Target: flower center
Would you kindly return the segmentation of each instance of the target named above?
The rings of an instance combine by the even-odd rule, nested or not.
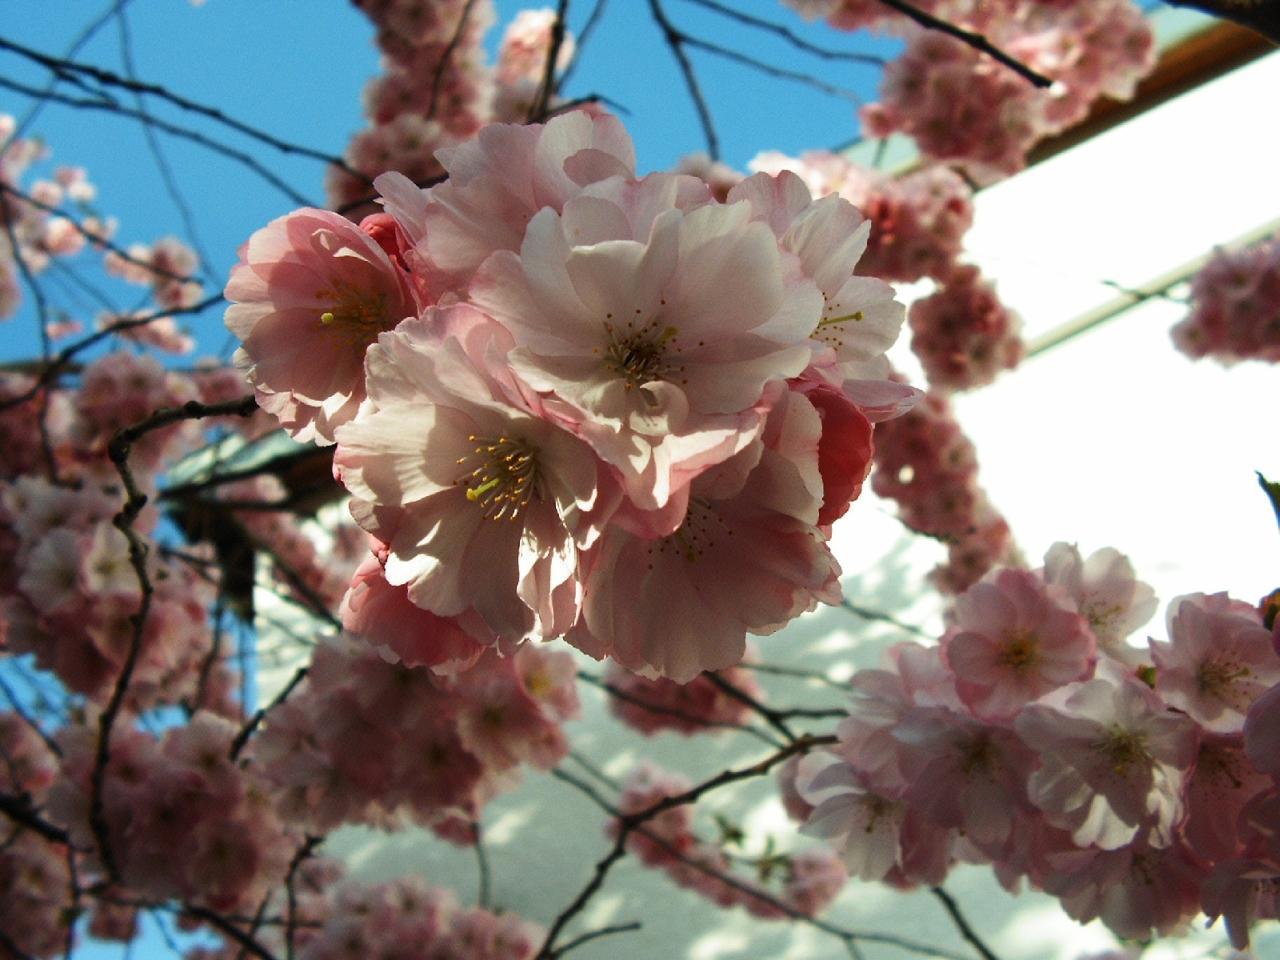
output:
[[[684,368],[668,359],[670,351],[681,352],[682,348],[676,344],[677,328],[669,325],[659,331],[656,317],[637,327],[637,321],[628,321],[622,327],[613,322],[611,314],[604,324],[607,342],[604,349],[605,368],[625,380],[627,390],[657,380],[666,380]]]
[[[1106,737],[1095,745],[1095,749],[1102,753],[1113,772],[1120,776],[1126,774],[1130,768],[1136,765],[1149,766],[1151,759],[1145,747],[1145,734],[1126,730],[1114,726]]]
[[[324,327],[344,338],[362,350],[377,339],[378,334],[395,326],[388,314],[385,293],[364,290],[344,284],[338,283],[316,293],[316,299],[329,305],[329,309],[320,314],[320,320]]]
[[[698,561],[706,550],[713,546],[721,532],[732,537],[733,531],[725,523],[722,517],[705,502],[697,498],[690,498],[684,521],[677,530],[650,546],[649,550],[651,558],[654,549],[663,554],[670,550],[690,563]]]
[[[824,306],[823,315],[817,324],[811,336],[815,339],[825,343],[833,349],[838,350],[844,345],[844,324],[851,321],[855,323],[862,321],[865,317],[863,311],[843,312],[843,306],[838,302],[832,303],[824,293]]]
[[[1234,702],[1242,699],[1234,688],[1236,681],[1245,679],[1251,675],[1249,668],[1228,660],[1218,660],[1214,659],[1201,663],[1197,670],[1197,685],[1200,693],[1236,705]]]
[[[522,440],[503,436],[495,438],[469,435],[468,440],[476,444],[473,454],[458,458],[458,465],[477,464],[471,472],[455,482],[466,487],[465,493],[467,500],[480,506],[485,517],[496,520],[505,519],[518,520],[531,499],[537,494],[538,470],[535,449]]]
[[[999,663],[1017,670],[1022,670],[1033,664],[1035,660],[1036,648],[1036,638],[1034,634],[1027,631],[1016,631],[1004,635],[1005,643],[999,657]]]

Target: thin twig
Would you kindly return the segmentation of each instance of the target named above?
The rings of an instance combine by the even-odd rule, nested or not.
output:
[[[316,206],[250,154],[224,144],[197,131],[150,116],[105,98],[83,99],[55,93],[47,93],[8,78],[0,77],[0,87],[31,97],[40,97],[76,109],[101,111],[140,121],[166,133],[198,144],[216,153],[237,161],[277,189],[298,206]],[[0,48],[6,42],[0,37]]]
[[[960,934],[979,954],[985,960],[999,960],[998,956],[987,946],[968,922],[955,899],[940,886],[932,886],[930,891],[943,905]]]
[[[734,729],[751,735],[773,747],[782,747],[783,743],[762,730],[751,725],[726,721],[714,721],[667,705],[652,703],[586,671],[578,671],[578,678],[604,691],[612,697],[658,715],[671,716],[686,722],[712,729]]]
[[[35,718],[31,716],[2,675],[0,675],[0,690],[8,701],[11,709],[33,732],[37,734],[50,752],[57,756],[62,756],[62,749],[49,733],[47,733]]]
[[[66,49],[63,59],[74,57],[92,37],[116,16],[117,12],[126,6],[130,0],[114,0],[107,8],[85,27]],[[10,146],[21,137],[43,110],[46,104],[42,99],[32,105],[15,127],[9,137],[0,144],[0,154],[6,152]],[[46,87],[47,91],[51,92],[62,78],[56,71]]]
[[[846,599],[842,599],[840,605],[844,609],[864,619],[873,621],[886,623],[923,639],[935,639],[932,634],[920,627],[901,621],[889,614],[857,605]]]
[[[27,796],[0,793],[0,813],[16,823],[31,830],[49,840],[57,843],[70,844],[69,836],[65,830],[43,819],[36,808],[32,806]]]
[[[273,700],[265,707],[258,709],[237,735],[231,744],[230,757],[232,761],[236,760],[261,722],[270,711],[284,702],[308,674],[308,667],[304,667],[298,669],[287,684]]]
[[[991,57],[1029,81],[1032,85],[1042,89],[1052,86],[1053,81],[1000,50],[982,35],[940,19],[902,0],[879,0],[884,4],[926,28],[944,33]]]
[[[297,901],[294,885],[297,872],[305,861],[323,841],[321,837],[309,835],[291,860],[285,879],[287,906],[285,930],[286,956],[287,960],[294,960],[295,952],[295,942]]]
[[[797,738],[785,721],[785,717],[778,711],[764,704],[714,672],[708,671],[703,674],[706,679],[729,697],[742,703],[757,713],[761,718],[785,737],[788,742],[794,742]]]
[[[358,171],[348,166],[342,158],[281,139],[256,127],[227,115],[217,108],[206,105],[172,92],[160,85],[121,77],[109,71],[93,65],[55,57],[0,37],[0,47],[39,64],[64,80],[70,73],[88,76],[100,84],[125,89],[136,93],[153,95],[189,112],[201,115],[286,154],[299,155],[337,166],[346,172],[371,185],[372,181]]]
[[[648,840],[691,868],[755,898],[794,919],[839,939],[847,945],[859,940],[891,946],[922,956],[940,957],[944,960],[969,960],[964,955],[888,933],[847,929],[803,913],[793,905],[774,897],[758,887],[718,870],[678,849],[662,836],[641,825],[634,829]],[[624,815],[592,786],[559,768],[550,771],[554,777],[576,788],[610,816],[620,820]]]
[[[478,872],[478,895],[477,904],[482,908],[489,908],[491,900],[491,872],[484,841],[482,824],[477,820],[473,820],[470,825],[475,837],[474,845]]]
[[[430,97],[426,117],[429,121],[436,116],[443,77],[450,61],[465,33],[466,27],[476,0],[467,0],[459,16],[458,22],[451,38],[441,54],[434,70]]]
[[[577,36],[575,46],[569,61],[559,78],[559,87],[563,88],[578,65],[585,47],[601,20],[607,4],[607,0],[597,0],[582,29]]]
[[[566,36],[566,17],[570,0],[559,0],[555,18],[551,26],[551,35],[541,80],[527,116],[527,122],[540,122],[546,118],[551,100],[558,88],[555,77],[557,60]]]
[[[801,737],[753,765],[737,769],[729,768],[687,790],[664,798],[641,810],[628,814],[617,814],[617,835],[609,851],[597,862],[589,879],[570,904],[555,917],[535,960],[555,960],[563,951],[555,947],[555,940],[567,924],[582,910],[603,884],[612,867],[625,856],[627,837],[651,819],[668,810],[695,802],[705,795],[728,784],[763,775],[793,755],[806,752],[814,747],[835,742],[835,737]],[[562,779],[576,779],[562,771],[552,770]]]
[[[140,317],[134,317],[118,320],[66,347],[43,364],[34,384],[21,394],[0,401],[0,412],[27,402],[58,377],[61,372],[70,368],[72,360],[81,353],[111,336],[149,324],[163,318],[186,314],[196,314],[224,301],[222,294],[216,294],[188,307],[157,311]]]
[[[142,123],[141,129],[166,190],[183,223],[186,236],[198,258],[207,280],[215,283],[217,278],[213,274],[211,260],[201,241],[195,220],[190,207],[182,193],[176,178],[152,126],[148,123]],[[116,10],[121,56],[127,78],[132,83],[139,82],[134,62],[132,38],[125,7],[121,4]],[[144,95],[135,89],[134,98],[136,109],[145,116],[149,116]]]
[[[249,416],[257,407],[253,397],[238,400],[209,405],[191,401],[181,406],[161,409],[138,423],[118,431],[108,445],[108,457],[119,474],[126,496],[125,503],[112,521],[128,540],[130,561],[139,584],[139,606],[130,619],[132,630],[125,659],[108,703],[100,717],[97,747],[90,783],[91,787],[89,823],[109,878],[118,879],[118,871],[111,849],[103,799],[106,772],[110,757],[110,741],[113,726],[122,708],[140,652],[154,589],[146,565],[149,546],[133,526],[148,500],[138,486],[128,462],[133,444],[150,432],[183,421],[222,415]]]
[[[240,929],[219,914],[205,907],[189,904],[185,904],[184,912],[209,924],[241,946],[244,950],[261,960],[278,960],[275,956],[253,937]]]
[[[563,956],[576,948],[594,940],[607,936],[627,932],[633,932],[642,929],[642,924],[638,920],[627,923],[608,926],[584,933],[562,945],[557,951],[556,956]]]
[[[684,78],[688,92],[697,112],[707,143],[708,155],[712,161],[718,161],[720,157],[719,143],[710,111],[691,63],[684,49],[685,36],[675,28],[667,18],[659,0],[648,0],[651,13],[675,59]]]
[[[736,10],[714,0],[687,0],[687,1],[749,26],[775,34],[799,50],[826,60],[841,60],[883,69],[887,62],[884,58],[875,55],[834,49],[819,46],[804,39],[783,25]]]
[[[10,248],[10,252],[35,302],[41,347],[41,360],[47,364],[50,356],[49,322],[50,318],[47,300],[22,251],[14,228],[13,217],[3,216],[5,229]],[[46,471],[51,482],[59,484],[57,465],[47,424],[48,394],[40,394],[37,412],[37,424]]]
[[[42,211],[62,218],[90,244],[110,251],[123,261],[147,270],[159,276],[179,282],[198,282],[197,278],[175,273],[133,256],[126,250],[111,242],[102,235],[87,228],[73,216],[53,205],[47,204],[7,183],[0,181],[0,192],[6,193]]]

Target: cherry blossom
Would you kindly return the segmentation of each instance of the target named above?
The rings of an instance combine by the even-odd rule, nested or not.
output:
[[[259,401],[296,439],[333,443],[335,427],[351,419],[364,396],[363,365],[365,348],[406,317],[418,315],[419,306],[404,274],[374,239],[345,219],[327,211],[304,209],[278,219],[255,233],[242,250],[241,261],[233,270],[225,294],[233,303],[226,313],[227,325],[243,343],[236,357],[256,390]]]

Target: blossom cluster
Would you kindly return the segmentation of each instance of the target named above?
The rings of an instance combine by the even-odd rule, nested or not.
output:
[[[115,219],[102,217],[95,208],[97,189],[82,166],[56,166],[48,175],[23,183],[49,156],[49,149],[37,139],[20,137],[14,117],[0,113],[0,270],[0,320],[14,314],[20,301],[19,264],[35,276],[45,271],[55,258],[72,258],[90,246],[100,248],[109,242],[118,228]],[[193,276],[198,263],[194,253],[178,239],[166,236],[152,245],[134,244],[126,251],[105,250],[102,263],[108,273],[150,288],[156,305],[170,309],[189,306],[198,300],[202,287]],[[52,337],[78,331],[77,322],[48,318],[45,331]],[[65,203],[73,206],[75,212],[61,212]]]
[[[990,383],[1002,371],[1016,367],[1025,351],[1020,336],[1021,320],[1000,302],[991,283],[983,280],[979,270],[971,265],[954,269],[936,292],[912,303],[907,317],[912,333],[911,348],[920,360],[931,387],[938,390],[964,390]]]
[[[456,958],[463,960],[528,960],[536,953],[543,931],[512,913],[497,914],[482,908],[461,909],[451,890],[429,886],[418,877],[404,877],[379,885],[340,884],[308,897],[298,913],[308,926],[295,932],[299,960],[346,960],[353,957],[387,957],[398,956]]]
[[[491,0],[353,0],[377,27],[376,42],[382,53],[384,73],[369,83],[365,93],[365,111],[373,125],[353,136],[346,153],[347,171],[335,166],[329,170],[329,196],[333,207],[366,209],[372,178],[394,170],[421,184],[445,175],[436,151],[456,147],[490,122],[524,122],[534,103],[550,49],[554,10],[523,10],[510,22],[501,42],[496,66],[489,67],[481,41],[497,17]],[[574,50],[571,36],[561,46],[557,66],[565,67]]]
[[[1040,571],[1000,568],[958,597],[947,631],[934,648],[908,643],[890,649],[887,667],[854,675],[851,715],[840,724],[834,754],[802,760],[796,784],[810,808],[804,831],[830,840],[856,875],[903,885],[938,884],[955,861],[991,864],[1001,882],[1014,889],[1021,878],[1059,898],[1066,912],[1081,923],[1099,917],[1120,937],[1141,939],[1180,932],[1199,911],[1226,917],[1233,944],[1245,946],[1252,918],[1277,915],[1272,889],[1280,871],[1275,840],[1277,708],[1280,656],[1255,607],[1220,594],[1182,596],[1169,603],[1167,641],[1151,640],[1145,651],[1125,639],[1154,613],[1155,597],[1120,553],[1106,548],[1085,559],[1069,544],[1052,546]]]
[[[281,884],[295,845],[264,791],[236,765],[230,751],[239,726],[224,718],[200,711],[187,724],[171,728],[159,738],[130,726],[115,729],[101,795],[101,813],[118,879],[129,889],[150,898],[183,900],[234,913],[252,913],[266,894]],[[49,809],[58,822],[65,823],[74,846],[97,851],[92,815],[98,731],[96,723],[66,726],[58,735],[62,751],[60,779],[50,788]],[[99,862],[96,869],[105,873],[107,864]]]
[[[73,256],[85,247],[85,233],[107,239],[115,229],[115,222],[89,216],[80,224],[84,232],[78,231],[68,217],[49,211],[69,200],[83,207],[91,203],[96,195],[96,189],[82,168],[66,166],[57,167],[50,178],[37,178],[24,191],[22,181],[31,169],[49,156],[48,148],[39,139],[20,137],[15,117],[0,113],[0,212],[0,222],[4,228],[0,233],[0,320],[14,314],[20,300],[16,262],[20,260],[33,273],[41,273],[54,257]],[[35,202],[29,202],[18,195],[24,192]]]
[[[863,107],[860,118],[871,136],[884,137],[898,132],[911,135],[928,158],[963,164],[978,180],[991,181],[1023,168],[1028,151],[1040,140],[1083,120],[1093,102],[1103,95],[1117,100],[1131,97],[1136,84],[1155,64],[1154,36],[1139,7],[1128,0],[1094,0],[1067,3],[1054,0],[930,0],[916,6],[942,20],[975,33],[1053,83],[1048,89],[1033,86],[1026,78],[962,41],[938,31],[923,29],[884,4],[862,0],[786,0],[809,17],[824,17],[838,29],[853,30],[869,27],[905,35],[908,49],[885,68],[880,102]]]
[[[15,830],[11,832],[6,826],[6,840],[0,847],[0,888],[7,892],[0,900],[0,927],[15,947],[30,956],[54,956],[66,945],[65,898],[70,882],[67,852],[63,845],[52,843],[31,831]],[[0,715],[0,793],[27,803],[37,809],[42,805],[57,774],[56,757],[33,728],[19,715],[7,712]]]
[[[423,668],[388,662],[375,647],[348,637],[329,640],[315,650],[306,681],[273,714],[250,752],[259,778],[268,785],[282,818],[320,834],[343,823],[361,822],[387,827],[410,820],[431,827],[453,840],[469,841],[469,826],[487,800],[512,782],[516,766],[525,762],[547,770],[562,759],[569,747],[560,725],[578,711],[572,659],[568,653],[528,645],[509,658],[487,653],[454,678]]]
[[[682,682],[741,660],[747,632],[770,633],[813,605],[838,598],[838,567],[827,546],[828,529],[860,492],[872,454],[872,424],[906,410],[916,391],[890,380],[883,354],[898,335],[904,312],[887,283],[853,274],[871,227],[851,204],[834,195],[815,201],[797,176],[756,174],[716,201],[704,181],[676,173],[635,177],[633,147],[616,119],[574,111],[543,125],[485,127],[473,141],[439,154],[450,179],[426,190],[393,173],[377,178],[385,210],[356,225],[324,210],[301,209],[252,235],[227,285],[227,324],[243,341],[238,357],[265,408],[298,439],[335,444],[334,473],[352,495],[352,516],[375,539],[384,582],[482,648],[561,636],[593,656]],[[633,611],[661,607],[666,618],[636,617]]]
[[[1237,251],[1219,250],[1192,280],[1192,311],[1171,331],[1177,349],[1192,357],[1212,356],[1225,363],[1246,359],[1255,359],[1273,363],[1280,362],[1280,236]]]
[[[816,916],[841,892],[849,877],[840,859],[827,849],[818,847],[787,854],[766,853],[754,861],[757,873],[754,877],[735,867],[732,847],[740,846],[744,838],[737,829],[722,823],[720,843],[701,839],[693,830],[693,807],[684,804],[660,812],[627,834],[627,849],[646,865],[665,871],[677,885],[693,891],[724,908],[740,906],[761,919],[784,919],[793,914]],[[647,763],[632,768],[622,786],[617,808],[623,817],[639,814],[671,797],[678,797],[692,786],[686,778]],[[626,821],[612,820],[607,829],[614,836]]]
[[[968,588],[998,563],[1012,561],[1016,551],[1008,525],[977,482],[978,466],[975,449],[956,421],[947,395],[932,391],[906,415],[882,425],[877,433],[876,465],[870,481],[876,494],[897,501],[903,523],[913,530],[948,544],[948,562],[934,571],[930,578],[943,592],[958,593]]]

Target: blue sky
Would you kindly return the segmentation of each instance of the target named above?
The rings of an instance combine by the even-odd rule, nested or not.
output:
[[[286,139],[332,153],[341,153],[352,132],[363,127],[360,91],[378,69],[370,22],[349,4],[248,0],[210,0],[199,8],[177,0],[137,0],[126,7],[137,75]],[[566,93],[603,93],[629,109],[625,120],[636,141],[643,171],[669,166],[683,154],[703,148],[702,134],[672,59],[641,0],[613,0]],[[765,147],[792,151],[846,142],[857,133],[852,104],[791,82],[771,79],[707,53],[691,53],[717,118],[725,159],[739,167]],[[114,116],[53,106],[44,109],[31,128],[54,147],[53,162],[84,165],[99,188],[102,208],[121,217],[121,242],[147,241],[165,233],[181,233],[181,219],[159,183],[156,168],[137,124]],[[220,276],[234,262],[234,249],[253,229],[297,205],[236,163],[163,135],[164,149],[198,221],[200,238]],[[758,57],[873,95],[877,74],[867,66],[800,59],[782,42],[744,29],[684,0],[665,0],[669,15],[684,30],[704,38],[719,38]],[[111,4],[81,0],[56,4],[32,0],[7,0],[4,36],[42,51],[60,53]],[[251,152],[310,201],[323,202],[323,166],[313,160],[287,156],[230,134],[227,141]],[[751,0],[738,6],[848,49],[867,48],[866,37],[830,36],[817,25],[808,25],[772,0]],[[76,57],[121,71],[121,40],[118,22],[109,21]],[[0,52],[0,75],[42,86],[48,74],[10,53]],[[22,117],[31,102],[8,91],[0,91],[0,110]],[[492,44],[522,3],[498,0],[500,25],[491,32]],[[216,133],[205,121],[157,108],[159,114]],[[580,2],[571,6],[571,24],[580,27],[590,7]]]

